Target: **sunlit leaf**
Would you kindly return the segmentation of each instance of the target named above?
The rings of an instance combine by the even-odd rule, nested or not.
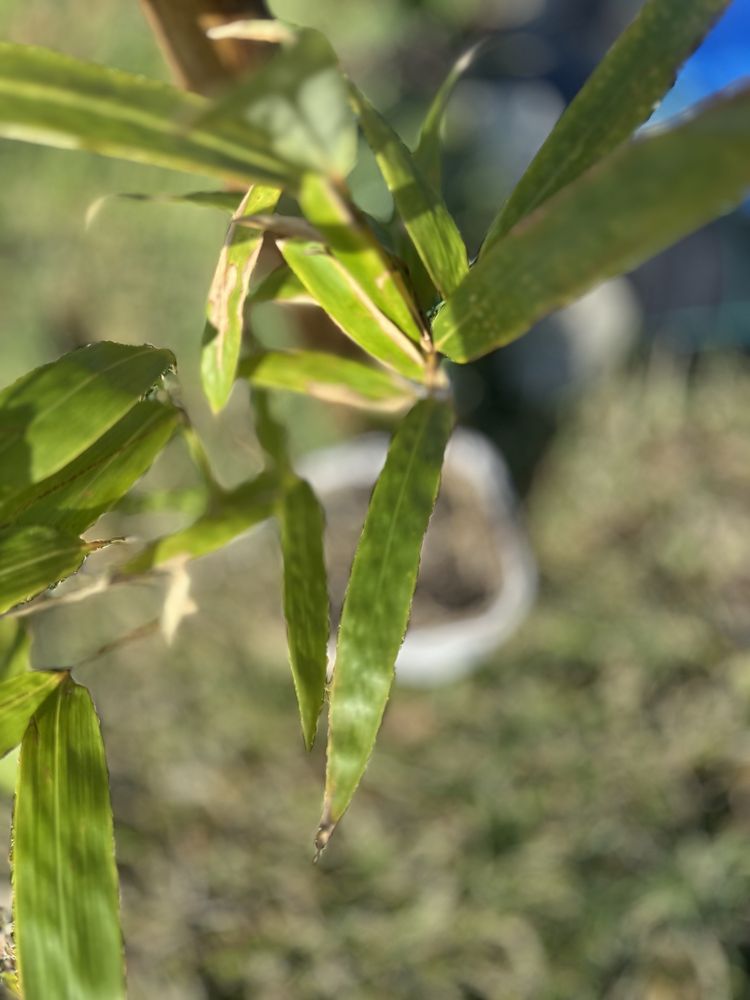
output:
[[[616,151],[549,201],[486,253],[437,316],[432,328],[437,348],[454,360],[463,362],[485,354],[523,334],[534,321],[606,279],[630,269],[668,245],[736,205],[750,186],[750,86],[707,104],[691,118],[672,130],[657,129]]]
[[[420,381],[424,380],[424,359],[417,346],[379,310],[348,271],[322,244],[291,239],[279,241],[278,246],[286,262],[310,294],[349,338],[366,352],[406,377]]]
[[[0,507],[0,525],[10,519],[15,524],[41,524],[78,535],[94,523],[102,513],[114,506],[145,472],[171,437],[179,420],[179,410],[148,399],[136,404],[130,412],[81,455],[54,475],[36,484]]]
[[[244,321],[244,308],[250,282],[261,250],[263,234],[232,222],[230,226],[215,272],[209,293],[201,359],[201,371],[203,388],[214,412],[221,410],[228,400],[234,381],[241,347]],[[255,186],[248,191],[237,210],[239,216],[273,211],[281,193],[279,189],[260,186]]]
[[[30,649],[31,641],[27,630],[23,622],[13,618],[0,618],[0,681],[4,681],[30,670]]]
[[[325,401],[369,409],[396,410],[415,398],[413,388],[385,371],[346,358],[320,352],[295,351],[291,352],[269,352],[257,353],[240,363],[239,374],[255,386],[270,389],[279,389],[307,395]]]
[[[123,952],[119,920],[118,878],[115,865],[113,828],[106,763],[98,719],[88,691],[67,677],[36,712],[23,737],[14,814],[13,859],[14,921],[17,960],[24,1000],[118,1000],[125,997]]]
[[[284,613],[286,622],[290,660],[305,744],[308,750],[312,748],[325,692],[329,627],[329,604],[323,546],[324,516],[320,505],[308,483],[296,478],[285,485],[278,513],[284,568]]]
[[[348,806],[367,765],[389,695],[397,655],[405,633],[418,572],[421,547],[438,490],[444,450],[453,427],[453,414],[448,404],[432,399],[418,403],[402,422],[392,439],[385,466],[375,487],[353,563],[342,612],[330,700],[327,773],[324,806],[317,843],[321,850]]]
[[[370,228],[343,191],[327,178],[309,174],[303,179],[298,196],[300,206],[308,221],[322,234],[331,253],[346,269],[380,311],[411,339],[420,344],[423,334],[416,307],[401,275],[389,259]]]
[[[9,679],[3,679],[0,683],[0,756],[3,756],[20,744],[30,720],[39,707],[66,676],[61,672],[27,671]]]
[[[634,22],[618,39],[557,123],[513,193],[491,226],[482,249],[482,255],[521,219],[631,136],[634,130],[651,116],[655,106],[672,86],[679,66],[694,50],[728,4],[728,0],[647,0]]]
[[[0,531],[0,613],[36,595],[48,587],[73,574],[79,569],[88,553],[100,547],[102,543],[87,543],[73,535],[63,534],[50,527],[38,525]]]
[[[218,120],[195,122],[212,107],[205,98],[135,75],[87,63],[44,49],[0,42],[0,136],[54,146],[83,149],[115,157],[195,173],[245,185],[258,181],[287,185],[295,183],[301,171],[274,151],[271,134],[239,120]]]
[[[418,141],[413,155],[415,164],[420,173],[435,191],[440,191],[442,183],[442,169],[441,130],[446,108],[456,85],[480,52],[485,46],[486,42],[479,42],[460,56],[449,72],[433,98],[420,130]]]
[[[298,33],[258,72],[233,86],[213,104],[202,124],[240,119],[267,137],[269,146],[282,161],[298,166],[302,172],[310,170],[343,177],[352,169],[356,153],[356,128],[348,103],[346,86],[335,55],[326,39],[315,30],[305,29]]]
[[[373,151],[386,184],[393,196],[397,210],[432,281],[444,299],[453,292],[467,273],[468,263],[464,242],[440,195],[430,185],[418,169],[411,153],[393,129],[357,90],[352,87],[352,99],[366,139]]]
[[[244,483],[232,490],[216,495],[212,498],[208,509],[192,524],[186,528],[151,542],[137,555],[123,566],[119,571],[122,576],[141,573],[175,559],[196,558],[217,550],[257,524],[271,516],[278,494],[275,477],[262,474],[254,480]]]
[[[0,501],[6,501],[9,497],[50,476],[77,458],[131,409],[174,364],[174,357],[169,351],[104,342],[76,350],[51,363],[28,373],[0,393]]]

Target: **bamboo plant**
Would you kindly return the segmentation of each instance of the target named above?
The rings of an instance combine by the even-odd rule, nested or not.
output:
[[[115,572],[121,579],[215,550],[263,519],[277,520],[285,569],[284,600],[291,670],[305,747],[312,747],[323,704],[328,703],[327,764],[317,848],[322,851],[353,798],[372,751],[393,681],[395,660],[407,627],[425,530],[437,495],[443,454],[455,420],[444,359],[463,365],[520,337],[536,320],[604,280],[627,270],[740,202],[750,185],[750,83],[721,94],[670,127],[636,132],[671,85],[677,70],[725,8],[728,0],[648,0],[558,122],[489,228],[476,262],[470,266],[464,241],[440,194],[440,126],[450,92],[466,60],[451,72],[436,96],[412,151],[344,73],[321,34],[276,22],[236,22],[216,34],[264,41],[278,50],[260,69],[212,99],[37,48],[0,43],[0,137],[85,150],[215,179],[217,189],[184,197],[228,213],[228,229],[207,299],[201,366],[204,391],[214,412],[223,409],[236,382],[248,383],[267,468],[256,478],[226,492],[213,482],[205,508],[188,528],[151,542]],[[194,434],[169,392],[179,361],[169,351],[102,342],[77,350],[25,375],[0,393],[0,745],[3,754],[21,744],[12,844],[17,973],[7,975],[7,986],[27,1000],[118,998],[125,993],[111,809],[99,723],[89,694],[66,670],[31,670],[23,612],[110,540],[83,541],[81,535],[122,498],[175,434]],[[386,462],[374,489],[352,566],[338,634],[332,681],[326,681],[329,608],[322,539],[324,516],[310,485],[296,474],[267,397],[276,392],[301,393],[333,403],[394,413],[394,430]],[[320,352],[261,350],[244,327],[247,301],[308,302],[324,311],[358,350],[357,359]],[[372,150],[393,200],[401,257],[384,245],[351,196],[346,180],[354,164],[358,129]],[[260,283],[254,274],[263,241],[274,241],[283,263]],[[275,211],[282,192],[298,206],[291,216]]]

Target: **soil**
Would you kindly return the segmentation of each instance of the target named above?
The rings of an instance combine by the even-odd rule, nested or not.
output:
[[[465,478],[448,469],[444,474],[441,489],[425,540],[419,578],[412,609],[411,626],[423,627],[457,620],[480,613],[490,605],[501,586],[502,570],[498,541],[498,531],[481,498]],[[337,627],[352,560],[365,517],[371,491],[363,486],[333,491],[324,500],[327,515],[326,550],[331,598],[332,624]]]

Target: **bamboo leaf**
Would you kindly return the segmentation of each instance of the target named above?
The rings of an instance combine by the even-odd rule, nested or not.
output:
[[[617,40],[558,122],[507,202],[490,227],[482,251],[482,256],[521,219],[631,136],[634,130],[649,118],[658,102],[672,86],[678,68],[694,50],[728,4],[728,0],[647,0],[634,22]]]
[[[38,483],[0,507],[0,524],[12,520],[15,525],[43,524],[71,534],[80,534],[97,520],[101,514],[113,507],[145,472],[170,439],[179,420],[179,410],[148,400],[136,404],[128,414],[76,459],[51,477]]]
[[[297,351],[293,352],[269,352],[257,353],[240,363],[239,374],[250,381],[251,385],[269,389],[279,389],[307,395],[324,401],[364,408],[388,411],[400,409],[407,403],[414,400],[414,388],[382,370],[345,358],[320,352]]]
[[[446,109],[456,85],[485,46],[486,42],[479,42],[462,54],[455,63],[436,93],[425,117],[413,155],[415,166],[434,191],[440,191],[442,184],[442,168],[441,130]]]
[[[300,305],[313,305],[317,304],[297,277],[287,265],[282,265],[270,273],[248,296],[247,302],[254,305],[269,302],[275,302],[279,304]]]
[[[250,128],[267,136],[268,145],[282,161],[295,165],[302,172],[315,171],[342,178],[352,169],[356,154],[356,128],[348,103],[346,86],[335,55],[328,42],[320,33],[310,29],[304,29],[293,35],[261,70],[232,87],[214,103],[201,122],[204,126],[214,122],[242,120]]]
[[[312,748],[325,691],[329,626],[329,607],[326,570],[323,551],[324,514],[310,486],[294,474],[291,464],[286,430],[273,414],[265,390],[253,390],[252,397],[256,434],[268,460],[269,470],[266,474],[272,477],[279,491],[278,501],[274,508],[279,527],[283,562],[284,586],[284,612],[287,628],[289,658],[305,744],[308,750]]]
[[[249,529],[272,515],[278,495],[278,488],[275,477],[267,474],[261,474],[253,480],[244,483],[232,490],[216,494],[211,500],[209,507],[195,522],[186,528],[153,541],[119,570],[119,575],[124,576],[143,573],[176,559],[191,559],[206,555],[222,547]]]
[[[284,570],[284,612],[287,629],[290,662],[306,748],[312,749],[325,692],[327,664],[327,645],[329,633],[329,604],[323,547],[324,515],[318,500],[307,482],[294,477],[285,487],[278,511]]]
[[[89,692],[67,677],[34,715],[23,739],[14,815],[13,863],[14,923],[20,982],[25,1000],[119,1000],[125,997],[123,952],[119,920],[118,878],[115,865],[113,828],[106,763],[98,719]]]
[[[309,174],[302,181],[298,197],[300,206],[308,221],[322,234],[331,253],[343,266],[382,313],[413,341],[420,344],[424,338],[417,307],[413,302],[401,275],[387,257],[372,231],[344,193],[329,179]]]
[[[468,271],[468,263],[466,249],[461,236],[441,197],[430,185],[418,169],[410,152],[392,128],[356,89],[352,87],[352,100],[366,139],[373,151],[386,184],[393,196],[397,210],[433,283],[444,299],[455,290]]]
[[[437,348],[455,361],[462,362],[481,356],[519,337],[538,319],[606,279],[629,269],[740,202],[750,183],[750,86],[707,104],[691,118],[672,130],[655,130],[616,151],[562,191],[487,252],[438,314],[432,328]]]
[[[344,266],[328,252],[323,244],[290,239],[279,241],[277,245],[286,262],[309,293],[348,337],[367,353],[407,378],[423,381],[425,373],[423,356],[416,345],[380,311]]]
[[[246,185],[258,181],[293,186],[302,171],[274,151],[271,133],[237,120],[196,121],[213,106],[205,98],[135,75],[91,64],[40,48],[0,42],[0,136],[67,148],[77,148],[123,159],[214,177],[223,181]]]
[[[201,358],[201,371],[203,388],[214,412],[221,410],[228,400],[234,381],[241,348],[244,320],[244,308],[249,286],[262,246],[263,234],[231,222],[209,292]],[[238,215],[272,212],[280,196],[280,189],[256,186],[248,191],[238,208]]]
[[[395,661],[406,630],[418,570],[422,542],[437,495],[444,450],[453,425],[453,414],[448,404],[432,399],[418,403],[399,426],[391,443],[385,466],[376,484],[354,560],[343,607],[330,700],[327,773],[323,813],[317,840],[318,849],[324,848],[334,828],[348,806],[367,765],[383,715],[392,682]]]
[[[87,543],[74,536],[63,534],[50,527],[38,525],[0,531],[0,614],[17,604],[29,599],[78,570],[89,552],[101,547],[102,543]]]
[[[0,758],[20,744],[30,720],[34,714],[65,677],[63,672],[35,671],[27,671],[16,676],[3,679],[0,683]]]
[[[170,351],[103,342],[73,351],[54,362],[30,372],[0,393],[0,501],[4,501],[52,475],[77,458],[130,410],[175,363]]]
[[[0,681],[5,681],[30,670],[30,647],[31,643],[30,636],[23,622],[13,618],[0,618]]]

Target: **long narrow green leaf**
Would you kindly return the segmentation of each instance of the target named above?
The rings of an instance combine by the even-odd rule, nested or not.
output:
[[[125,1000],[124,966],[119,917],[118,878],[115,864],[113,828],[106,763],[98,719],[89,692],[67,677],[34,715],[23,739],[14,815],[13,862],[14,922],[19,978],[25,1000]]]
[[[278,495],[278,487],[274,476],[262,474],[253,480],[242,484],[234,489],[213,497],[209,509],[187,528],[153,541],[120,569],[119,573],[123,576],[142,573],[176,559],[193,559],[215,551],[254,526],[272,515]]]
[[[39,707],[49,696],[66,676],[63,672],[28,671],[0,682],[0,758],[20,744],[30,720]]]
[[[282,160],[301,168],[300,172],[315,171],[342,178],[348,174],[354,163],[356,152],[356,128],[348,102],[346,86],[334,52],[324,36],[310,28],[300,31],[258,72],[234,85],[214,103],[200,124],[205,125],[215,122],[241,120],[268,137],[268,145]]]
[[[440,195],[430,185],[417,168],[411,153],[393,129],[356,89],[352,87],[352,99],[366,139],[373,151],[386,184],[393,196],[397,210],[431,279],[443,298],[449,296],[457,287],[468,271],[468,261],[464,242]]]
[[[305,745],[308,750],[312,749],[325,693],[327,663],[327,645],[329,633],[329,603],[323,545],[324,519],[322,508],[308,483],[295,477],[284,489],[278,512],[284,570],[284,612],[287,628],[289,655]]]
[[[0,136],[54,146],[83,149],[111,156],[214,177],[222,181],[249,184],[257,181],[293,185],[302,171],[279,155],[268,132],[238,120],[194,122],[211,108],[211,103],[202,97],[145,78],[81,61],[44,49],[0,42]]]
[[[268,473],[277,485],[279,495],[274,510],[279,527],[283,564],[284,586],[284,612],[287,629],[289,657],[305,747],[312,749],[325,691],[329,627],[329,604],[323,546],[324,517],[322,509],[310,486],[295,474],[292,467],[286,430],[273,414],[267,392],[254,388],[252,396],[256,435],[267,457]]]
[[[134,406],[132,410],[98,441],[53,476],[39,482],[0,507],[0,525],[10,520],[17,525],[43,524],[63,532],[79,534],[94,523],[101,514],[113,507],[145,472],[171,437],[179,420],[179,410],[148,399]]]
[[[0,613],[36,595],[48,587],[73,574],[79,569],[88,553],[100,547],[102,543],[87,543],[72,535],[63,534],[48,526],[29,526],[0,532]]]
[[[567,185],[629,137],[633,131],[650,117],[656,105],[673,84],[676,72],[682,63],[694,50],[728,4],[728,0],[647,0],[635,21],[618,39],[562,116],[490,228],[482,249],[483,255],[521,219],[559,190]]]
[[[750,86],[709,104],[684,124],[669,131],[656,130],[615,152],[535,212],[530,218],[488,251],[439,313],[432,328],[437,348],[453,360],[463,362],[485,354],[523,334],[534,321],[606,279],[627,270],[737,204],[750,186]]]
[[[302,181],[298,197],[301,208],[307,219],[325,238],[328,248],[365,292],[378,309],[412,340],[421,344],[423,336],[417,309],[398,270],[391,264],[372,231],[344,193],[332,181],[309,173]]]
[[[433,98],[420,130],[418,141],[413,155],[416,168],[435,191],[440,191],[442,184],[442,171],[441,130],[446,109],[456,85],[480,52],[485,46],[486,42],[479,42],[462,54],[457,60],[449,72]]]
[[[240,353],[244,323],[244,308],[249,286],[262,247],[263,233],[231,222],[219,259],[209,293],[201,359],[201,371],[203,388],[214,412],[221,410],[228,400],[234,381]],[[255,186],[248,191],[238,208],[238,216],[273,212],[281,193],[278,188]]]
[[[418,571],[422,543],[438,490],[444,450],[453,426],[453,414],[448,404],[432,399],[418,403],[395,432],[384,467],[373,492],[364,527],[354,559],[342,613],[330,701],[328,751],[325,798],[317,845],[322,849],[349,804],[366,767],[381,722],[391,686],[395,661],[405,633]]]
[[[171,352],[146,346],[135,347],[104,342],[73,351],[54,362],[30,372],[0,393],[0,500],[5,501],[12,495],[49,477],[77,458],[130,410],[139,400],[175,363]]]
[[[0,618],[0,681],[5,681],[30,670],[30,636],[23,622],[13,618]]]
[[[423,382],[425,375],[423,356],[415,344],[379,310],[343,265],[331,255],[323,244],[289,239],[279,241],[278,246],[286,262],[314,299],[351,340],[369,354],[407,378]]]
[[[279,389],[307,395],[328,402],[387,411],[400,409],[416,396],[412,388],[385,371],[334,355],[317,352],[296,351],[292,352],[265,352],[254,355],[240,363],[239,375],[248,379],[253,386],[270,389]]]

